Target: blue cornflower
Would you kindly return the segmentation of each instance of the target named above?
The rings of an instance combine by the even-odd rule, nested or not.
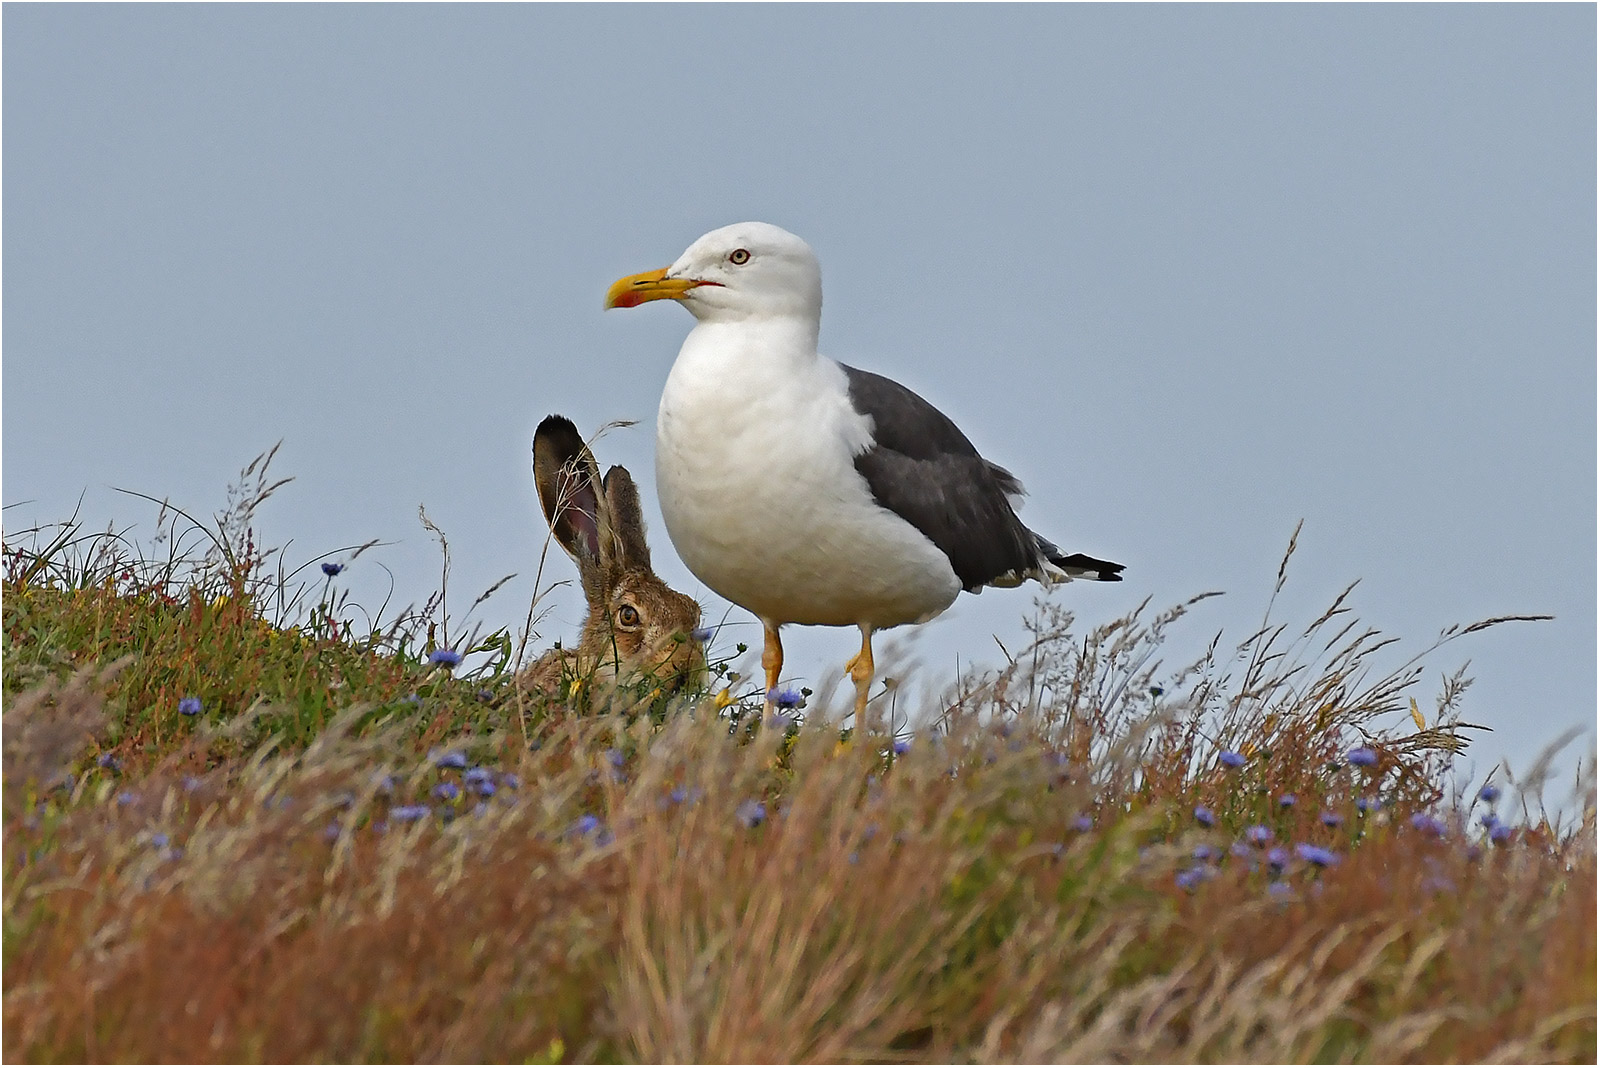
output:
[[[1331,811],[1323,811],[1320,815],[1320,820],[1323,825],[1331,828],[1340,826],[1343,821],[1342,817],[1338,814]]]
[[[181,699],[178,704],[178,710],[182,715],[189,716],[194,716],[199,714],[202,710],[202,701],[197,697],[189,696]]]
[[[1430,814],[1420,812],[1412,815],[1410,822],[1413,828],[1435,837],[1441,837],[1445,835],[1448,829],[1444,823]]]
[[[325,562],[321,564],[321,569],[326,576],[333,577],[341,573],[345,568],[344,564],[336,562]]]
[[[736,818],[748,828],[754,828],[765,820],[767,813],[765,805],[758,800],[750,799],[740,804],[735,813]]]
[[[464,769],[469,765],[465,753],[459,750],[453,750],[433,757],[435,765],[440,768],[459,769]]]
[[[446,800],[455,800],[460,794],[460,789],[454,782],[443,782],[436,785],[432,791],[433,796]]]
[[[1091,816],[1085,814],[1079,816],[1074,819],[1073,824],[1074,829],[1080,832],[1086,832],[1092,830],[1094,826],[1094,822]]]
[[[1325,867],[1330,866],[1338,862],[1338,855],[1330,850],[1307,843],[1296,844],[1295,852],[1301,859],[1319,867]]]
[[[1290,859],[1288,851],[1280,847],[1275,847],[1267,853],[1267,862],[1274,872],[1281,872],[1287,865]]]
[[[470,782],[469,786],[482,797],[491,797],[496,793],[497,789],[495,783],[491,780],[486,779]]]
[[[1243,842],[1235,842],[1230,846],[1229,851],[1230,855],[1240,858],[1248,858],[1254,856],[1250,846]]]
[[[767,693],[767,699],[774,707],[782,709],[790,709],[797,708],[801,704],[802,696],[799,690],[793,687],[775,687]]]
[[[338,840],[341,834],[341,827],[337,821],[330,821],[324,828],[322,834],[323,839],[328,842],[334,842]]]
[[[1192,893],[1209,874],[1203,866],[1196,866],[1178,872],[1175,877],[1175,883],[1179,888]]]
[[[1352,765],[1360,767],[1372,766],[1377,762],[1378,756],[1375,750],[1369,747],[1357,747],[1347,752],[1347,760]]]
[[[692,632],[692,639],[702,644],[710,641],[714,635],[714,629],[709,627],[697,627]]]
[[[1497,844],[1501,844],[1507,841],[1513,832],[1513,828],[1505,823],[1497,822],[1494,826],[1489,829],[1489,836],[1491,841]]]
[[[462,656],[459,652],[449,649],[436,649],[429,655],[429,664],[442,665],[451,669],[460,663]]]
[[[1283,808],[1289,808],[1294,806],[1297,802],[1297,796],[1292,793],[1284,793],[1278,800],[1279,806]]]
[[[157,832],[151,835],[151,844],[157,848],[163,848],[167,846],[169,842],[169,836],[162,832]]]
[[[909,753],[912,744],[910,740],[905,738],[896,738],[892,744],[892,750],[895,755],[902,756]]]
[[[413,692],[402,697],[401,701],[415,706],[419,706],[424,702],[419,694]]]
[[[1219,755],[1218,760],[1224,766],[1231,769],[1237,769],[1247,763],[1247,758],[1242,754],[1238,752],[1230,750],[1224,750]]]
[[[425,818],[431,813],[431,808],[423,804],[396,806],[389,809],[390,818],[399,821],[413,821]]]
[[[117,794],[116,800],[121,807],[135,803],[138,799],[138,795],[130,791],[124,791]]]
[[[580,836],[588,835],[602,828],[604,823],[596,816],[585,813],[571,827],[571,833]]]
[[[1193,859],[1200,861],[1212,860],[1220,858],[1220,851],[1215,847],[1208,844],[1200,844],[1195,847],[1192,853]]]
[[[1263,845],[1274,837],[1273,831],[1267,826],[1258,824],[1248,827],[1245,831],[1245,835],[1249,842],[1255,845]]]
[[[626,759],[625,755],[620,749],[614,748],[609,748],[604,751],[604,757],[613,767],[619,769],[624,766]]]
[[[682,804],[687,800],[689,795],[687,790],[681,786],[676,786],[670,792],[668,796],[671,803],[676,804]]]
[[[1194,808],[1193,814],[1196,821],[1204,827],[1214,827],[1216,820],[1213,810],[1206,806],[1201,805]]]
[[[1497,801],[1501,794],[1500,788],[1492,783],[1487,783],[1480,790],[1478,794],[1478,799],[1488,804],[1492,805]]]
[[[113,754],[107,752],[100,754],[97,760],[98,767],[114,771],[121,771],[121,766],[120,762],[115,758]]]
[[[1356,804],[1357,813],[1364,815],[1380,806],[1377,800],[1363,797],[1357,799]]]
[[[493,780],[493,773],[489,768],[480,765],[467,768],[462,777],[465,783],[474,784]]]
[[[1280,881],[1274,881],[1268,885],[1267,890],[1270,895],[1276,898],[1284,898],[1290,896],[1293,891],[1292,887],[1287,883]]]
[[[1491,830],[1501,822],[1499,818],[1493,811],[1482,815],[1479,819],[1480,825],[1487,829]]]
[[[520,777],[513,773],[506,773],[501,778],[500,785],[506,789],[514,791],[520,788],[522,784]]]

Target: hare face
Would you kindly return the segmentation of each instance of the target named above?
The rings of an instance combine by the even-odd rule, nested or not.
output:
[[[696,684],[705,668],[704,654],[693,633],[700,621],[700,606],[692,599],[666,586],[654,574],[622,576],[610,590],[605,613],[591,613],[580,647],[596,680],[631,682],[651,679],[669,691]]]

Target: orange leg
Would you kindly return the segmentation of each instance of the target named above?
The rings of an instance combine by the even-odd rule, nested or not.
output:
[[[779,624],[763,619],[764,641],[762,656],[762,665],[765,671],[766,689],[764,701],[763,721],[771,717],[774,711],[771,695],[777,684],[783,665],[784,657],[779,630]]]
[[[855,711],[855,723],[857,733],[865,734],[870,728],[867,717],[867,707],[868,695],[875,670],[871,641],[873,629],[869,624],[861,624],[862,644],[861,651],[846,664],[846,671],[855,684],[857,692]]]

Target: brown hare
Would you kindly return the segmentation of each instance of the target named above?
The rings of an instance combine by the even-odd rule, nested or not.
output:
[[[699,639],[700,606],[691,598],[667,586],[652,570],[637,487],[625,467],[611,466],[602,481],[594,457],[570,420],[555,414],[543,419],[534,436],[534,481],[553,536],[577,565],[588,613],[577,649],[553,648],[530,664],[519,676],[519,684],[558,697],[570,696],[576,686],[586,685],[596,692],[617,683],[653,679],[666,692],[696,681],[706,666]]]

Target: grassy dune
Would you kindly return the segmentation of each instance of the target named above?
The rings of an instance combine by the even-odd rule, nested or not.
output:
[[[507,631],[456,641],[452,665],[439,604],[368,621],[313,562],[293,574],[256,545],[252,514],[274,488],[261,465],[247,473],[228,516],[209,526],[169,512],[153,548],[72,525],[7,537],[4,560],[4,1056],[33,1061],[1595,1061],[1596,886],[1593,760],[1559,817],[1541,809],[1539,773],[1458,785],[1452,763],[1468,739],[1460,674],[1418,704],[1419,669],[1375,667],[1386,640],[1355,622],[1342,597],[1319,619],[1263,628],[1180,669],[1159,666],[1164,632],[1188,605],[1084,629],[1052,599],[1042,601],[1030,649],[928,702],[915,733],[862,739],[839,727],[840,709],[804,705],[768,724],[715,644],[708,692],[666,697],[649,684],[547,705],[511,685],[521,650]],[[1444,643],[1509,620],[1448,630]]]

